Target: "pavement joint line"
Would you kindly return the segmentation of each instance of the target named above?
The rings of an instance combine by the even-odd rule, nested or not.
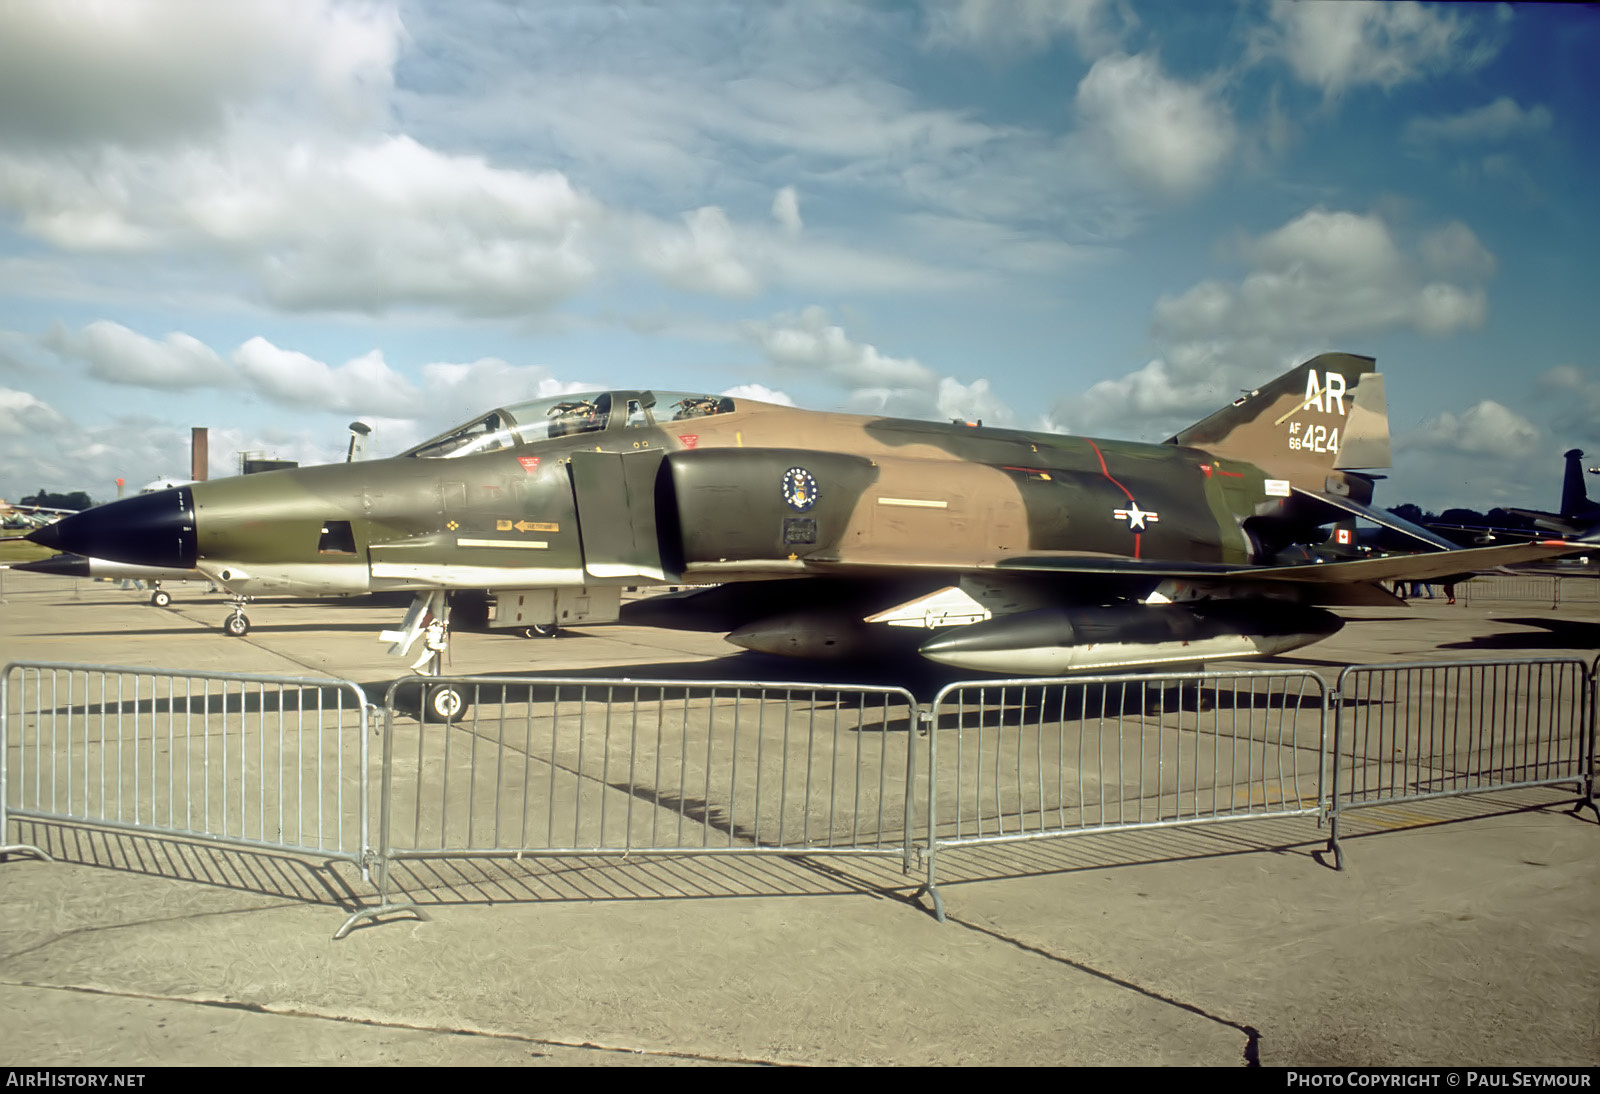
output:
[[[774,1067],[795,1067],[808,1065],[764,1058],[646,1048],[639,1048],[540,1037],[508,1031],[403,1022],[319,1012],[289,1007],[277,1007],[255,1002],[108,989],[79,985],[42,983],[31,981],[0,980],[6,986],[144,1001],[161,1002],[239,1011],[287,1018],[350,1024],[375,1028],[453,1036],[476,1037],[557,1048],[696,1061]]]
[[[1242,1055],[1245,1067],[1259,1067],[1261,1034],[1258,1028],[1212,1014],[1198,1005],[1173,998],[1082,962],[1050,951],[957,916],[947,916],[947,922],[1009,945],[1017,949],[1063,965],[1163,1004],[1189,1012],[1207,1020],[1238,1031],[1246,1037],[1246,1043]]]
[[[258,640],[247,635],[242,638],[231,639],[236,642],[242,642],[271,656],[278,657],[315,674],[328,675],[325,669],[311,665],[291,655],[264,645]],[[215,631],[220,635],[220,629],[179,609],[169,608],[172,614],[198,626],[207,631]]]
[[[305,901],[286,900],[243,908],[220,909],[175,916],[158,917],[108,924],[80,927],[54,934],[32,946],[0,954],[0,966],[14,959],[32,954],[80,936],[89,936],[132,928],[270,911],[308,906]],[[15,981],[0,981],[0,983],[22,983]]]

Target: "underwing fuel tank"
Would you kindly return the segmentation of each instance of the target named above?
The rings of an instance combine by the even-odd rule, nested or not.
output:
[[[1139,665],[1189,663],[1277,654],[1307,645],[1337,632],[1344,623],[1338,616],[1318,608],[1277,601],[1218,601],[1192,603],[1049,609],[1002,616],[983,622],[944,631],[921,644],[917,652],[933,661],[968,670],[1039,675],[1112,670]]]
[[[49,558],[11,564],[11,569],[48,575],[100,579],[128,579],[148,581],[203,581],[208,579],[196,570],[144,566],[70,554],[58,554]]]
[[[913,650],[920,632],[907,633],[907,629],[868,624],[844,611],[821,609],[773,615],[738,627],[726,636],[729,642],[750,650],[781,656],[820,660],[869,660],[896,652]]]

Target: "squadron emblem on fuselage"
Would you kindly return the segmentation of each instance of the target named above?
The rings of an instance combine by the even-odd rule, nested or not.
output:
[[[794,467],[786,471],[782,480],[782,493],[784,500],[789,507],[798,512],[805,512],[812,508],[817,500],[817,484],[813,475],[802,467]]]

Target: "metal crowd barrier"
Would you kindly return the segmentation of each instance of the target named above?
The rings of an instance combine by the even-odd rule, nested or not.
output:
[[[1589,765],[1588,780],[1585,790],[1587,802],[1593,807],[1596,800],[1595,791],[1597,782],[1600,778],[1600,655],[1589,665],[1589,675],[1591,686],[1589,700],[1589,728],[1588,745]],[[1600,808],[1596,808],[1597,818],[1600,818]]]
[[[1341,814],[1362,807],[1533,786],[1575,784],[1585,803],[1593,804],[1595,674],[1591,667],[1576,658],[1357,666],[1343,669],[1336,685],[1328,848],[1342,870],[1343,854],[1338,838]]]
[[[353,683],[298,677],[140,669],[105,665],[12,662],[0,676],[0,839],[12,817],[181,836],[256,848],[306,853],[349,862],[368,872],[368,708],[363,694]],[[44,851],[18,844],[13,850]]]
[[[335,937],[341,937],[359,920],[401,910],[422,914],[415,904],[392,896],[391,866],[406,859],[667,853],[792,855],[859,854],[898,856],[910,870],[917,702],[901,688],[775,683],[473,677],[399,681],[387,693],[382,769],[376,906],[358,910]],[[440,689],[453,692],[465,711],[454,721],[440,721],[431,698]],[[421,720],[395,718],[396,710],[419,711]]]
[[[1310,815],[1328,819],[1334,864],[1343,869],[1339,819],[1354,808],[1519,787],[1575,784],[1593,808],[1600,656],[1588,665],[1575,659],[1439,663],[1346,668],[1332,691],[1309,670],[959,682],[941,690],[928,713],[902,688],[721,681],[415,677],[392,685],[385,699],[381,755],[369,751],[369,706],[351,681],[13,661],[0,674],[0,844],[17,818],[168,835],[348,861],[372,878],[376,901],[350,915],[335,937],[388,912],[423,912],[396,886],[391,867],[402,860],[663,854],[872,855],[926,860],[925,889],[942,921],[938,857],[964,847],[1092,833]],[[0,854],[44,851],[21,844],[0,847]]]
[[[945,918],[936,873],[939,852],[962,846],[1254,818],[1321,814],[1325,720],[1325,684],[1309,670],[1235,673],[1190,673],[1161,677],[1122,675],[952,684],[934,699],[928,766],[925,891],[933,898],[935,916]]]
[[[1600,582],[1592,576],[1552,574],[1497,574],[1476,577],[1455,587],[1458,597],[1468,604],[1494,602],[1545,602],[1554,609],[1564,604],[1594,605],[1600,602]]]

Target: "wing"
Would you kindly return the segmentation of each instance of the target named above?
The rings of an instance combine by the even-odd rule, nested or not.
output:
[[[1510,544],[1407,555],[1398,555],[1320,564],[1272,567],[1254,571],[1252,577],[1267,580],[1329,584],[1399,580],[1427,580],[1496,569],[1503,566],[1549,559],[1572,554],[1583,549],[1580,545],[1561,540],[1547,540],[1528,544]]]
[[[1405,580],[1415,580],[1494,569],[1503,566],[1558,557],[1584,550],[1584,545],[1562,540],[1548,540],[1531,543],[1393,555],[1377,558],[1284,566],[1254,566],[1234,564],[1134,559],[1086,552],[1038,552],[1016,556],[978,557],[928,550],[920,553],[853,551],[833,557],[814,556],[793,565],[795,573],[900,570],[936,570],[977,573],[987,571],[1047,573],[1188,580],[1263,580],[1331,584]]]

